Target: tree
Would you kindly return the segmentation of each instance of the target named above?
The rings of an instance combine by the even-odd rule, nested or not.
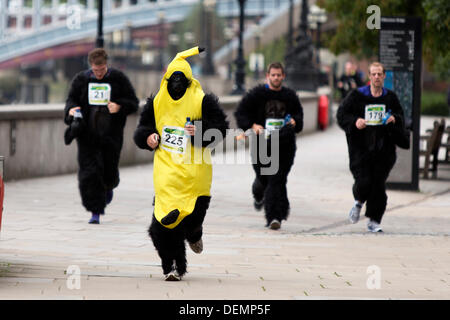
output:
[[[366,22],[370,15],[366,11],[368,6],[375,5],[380,7],[382,16],[417,16],[422,17],[423,45],[423,57],[430,70],[434,72],[444,80],[450,79],[450,45],[448,39],[450,19],[450,2],[446,0],[424,0],[420,1],[398,0],[385,0],[381,1],[367,0],[318,0],[317,4],[328,11],[338,22],[337,30],[325,35],[325,42],[331,51],[337,54],[344,52],[350,52],[359,57],[371,58],[378,55],[378,41],[379,31],[375,29],[367,29]]]

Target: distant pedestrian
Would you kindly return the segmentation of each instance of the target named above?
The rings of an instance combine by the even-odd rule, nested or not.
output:
[[[254,171],[256,175],[252,187],[255,209],[259,211],[264,207],[267,226],[275,230],[281,227],[282,220],[287,220],[290,208],[287,192],[287,177],[293,164],[296,151],[296,139],[295,135],[303,129],[303,110],[297,94],[291,89],[282,85],[285,78],[284,66],[277,62],[269,65],[266,75],[266,83],[257,86],[244,95],[237,108],[235,115],[238,127],[245,131],[251,128],[257,136],[264,132],[268,136],[267,151],[262,154],[270,155],[271,143],[278,143],[279,161],[279,168],[275,174],[264,174],[262,170],[269,165],[263,163],[257,150],[256,159],[252,159]],[[279,141],[274,142],[270,133],[276,129],[279,134]],[[257,148],[264,147],[259,145],[257,138],[252,141],[257,144]]]
[[[349,214],[349,219],[352,224],[358,222],[363,204],[366,203],[366,215],[369,219],[367,227],[370,232],[382,232],[380,224],[387,205],[387,197],[385,184],[390,172],[396,161],[396,145],[403,148],[409,148],[409,139],[405,133],[403,109],[395,93],[383,87],[386,74],[382,64],[375,62],[369,66],[370,85],[352,90],[340,105],[337,114],[338,124],[346,133],[351,171],[355,180],[353,187],[353,194],[355,202]]]
[[[345,71],[343,75],[342,75],[337,83],[337,86],[341,93],[341,101],[345,98],[349,92],[355,89],[364,85],[363,81],[360,75],[357,71],[356,65],[349,61],[345,63]]]
[[[72,140],[76,138],[78,149],[78,158],[79,169],[78,174],[79,188],[83,205],[92,215],[89,223],[98,224],[106,206],[113,200],[113,189],[119,185],[119,160],[123,142],[123,132],[127,116],[137,111],[139,101],[129,80],[124,73],[116,69],[108,67],[107,63],[108,55],[104,49],[96,48],[89,53],[88,58],[91,68],[76,75],[72,81],[65,108],[65,123],[70,126],[66,131],[65,140],[66,144],[70,144]]]

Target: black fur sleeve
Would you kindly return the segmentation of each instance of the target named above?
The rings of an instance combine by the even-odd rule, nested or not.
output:
[[[257,86],[244,95],[237,108],[234,114],[238,128],[239,128],[245,131],[250,128],[251,128],[254,123],[258,123],[258,115],[257,108],[259,104],[258,101],[258,94],[261,89]],[[259,123],[260,125],[264,125],[264,123]]]
[[[356,121],[358,116],[353,113],[353,107],[356,102],[358,93],[356,89],[350,92],[343,100],[338,108],[337,115],[337,121],[340,127],[344,130],[347,135],[351,134],[356,128]]]
[[[389,129],[389,134],[393,140],[395,144],[401,148],[406,149],[410,149],[410,131],[406,130],[405,125],[404,114],[403,109],[395,93],[390,92],[388,93],[392,96],[390,100],[389,106],[393,115],[395,119],[395,123],[391,123],[387,125],[388,131]]]
[[[196,135],[192,139],[192,143],[197,146],[200,140],[203,148],[213,143],[215,145],[221,141],[226,136],[226,131],[229,127],[229,123],[226,119],[226,116],[219,103],[218,97],[213,94],[206,94],[203,99],[202,104],[202,119],[193,121],[198,128],[201,120],[201,132],[196,130]],[[216,129],[215,132],[206,132],[212,129]],[[220,132],[220,136],[216,133]]]
[[[300,100],[295,92],[296,91],[290,90],[289,97],[291,108],[290,112],[296,123],[295,128],[295,133],[298,133],[302,131],[303,127],[303,109]]]
[[[119,114],[126,116],[137,111],[139,105],[139,101],[136,96],[135,91],[130,81],[126,75],[121,72],[117,72],[117,81],[119,82],[121,90],[118,98],[114,102],[121,106]]]
[[[153,149],[148,146],[147,142],[147,138],[153,133],[157,133],[154,114],[154,109],[153,102],[154,98],[152,95],[147,101],[140,116],[139,122],[134,134],[133,138],[135,143],[139,148],[148,150],[153,151]]]
[[[83,86],[86,82],[86,77],[85,77],[83,72],[79,72],[73,79],[69,90],[68,99],[67,97],[66,102],[64,112],[64,122],[68,125],[70,125],[71,119],[72,118],[69,114],[69,110],[74,107],[79,106],[81,106],[81,102],[80,100],[82,88]]]

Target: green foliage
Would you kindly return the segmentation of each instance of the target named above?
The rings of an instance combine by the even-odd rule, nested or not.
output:
[[[375,29],[368,29],[366,25],[367,20],[370,16],[366,11],[369,5],[379,5],[382,16],[415,16],[422,17],[423,43],[423,56],[430,69],[445,80],[450,79],[450,51],[448,38],[450,19],[450,2],[446,0],[425,0],[421,1],[399,0],[357,0],[317,0],[318,5],[324,8],[337,19],[338,23],[337,29],[324,36],[324,43],[334,53],[350,52],[359,57],[371,58],[378,56],[378,41],[379,31]]]
[[[6,76],[8,77],[4,77],[0,78],[0,104],[8,104],[12,102],[12,100],[14,100],[18,93],[18,89],[20,84],[19,81],[19,77],[13,76]]]
[[[450,2],[447,0],[425,0],[421,2],[426,14],[424,25],[424,55],[428,63],[432,66],[436,74],[442,79],[450,80],[450,43],[449,38],[450,16]]]
[[[441,92],[427,91],[423,91],[421,97],[421,115],[446,116],[450,116],[449,112],[449,108],[447,105],[446,94]]]
[[[284,64],[287,42],[285,37],[281,37],[276,39],[272,42],[264,46],[259,50],[253,51],[264,54],[264,61],[265,65],[262,71],[260,71],[260,75],[264,76],[266,67],[273,62],[280,62]],[[246,66],[245,70],[247,76],[252,76],[253,72],[250,69],[249,65],[250,59],[250,53],[245,57],[246,62]]]
[[[280,37],[264,47],[261,52],[264,54],[265,62],[266,66],[273,62],[280,62],[284,63],[287,43],[286,37]]]

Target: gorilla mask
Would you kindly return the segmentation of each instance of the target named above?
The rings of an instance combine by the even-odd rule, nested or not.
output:
[[[265,109],[266,117],[269,118],[284,118],[286,114],[286,106],[284,102],[277,100],[268,100],[266,104]]]
[[[177,100],[181,98],[185,93],[190,84],[190,82],[186,77],[183,72],[177,71],[172,74],[168,80],[167,88],[170,96],[171,96],[173,100]]]

